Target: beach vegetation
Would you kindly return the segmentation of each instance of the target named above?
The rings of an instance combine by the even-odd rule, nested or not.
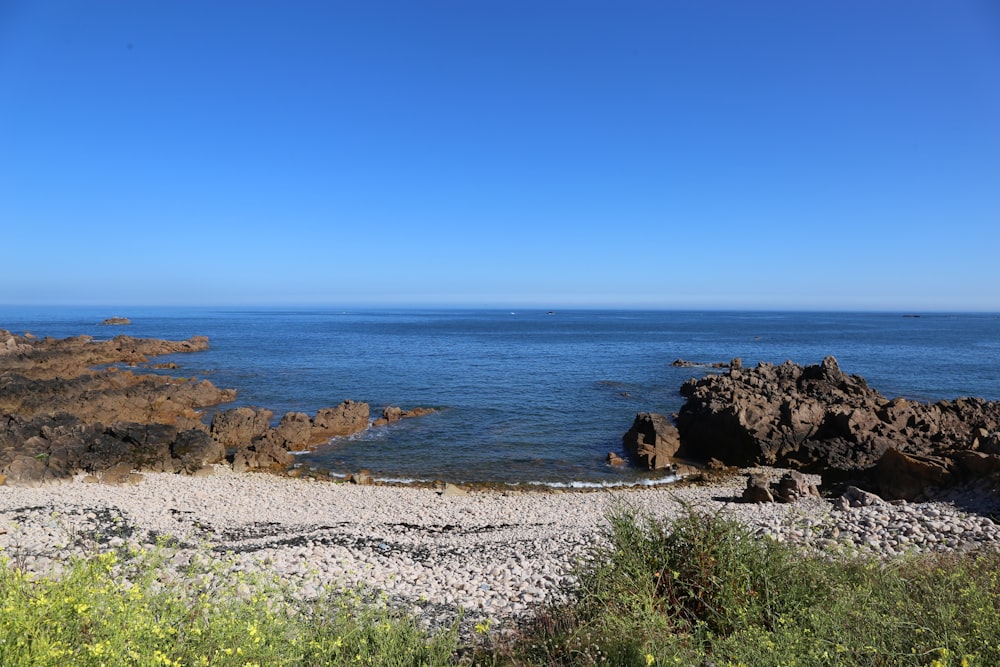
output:
[[[644,518],[623,507],[611,514],[605,544],[581,572],[577,589],[570,599],[540,611],[517,638],[497,641],[481,650],[483,665],[669,665],[730,667],[829,666],[947,666],[1000,665],[1000,552],[990,551],[915,555],[884,560],[874,557],[804,553],[796,546],[753,535],[747,527],[734,520],[689,509],[673,521]]]
[[[17,558],[0,557],[0,665],[169,665],[173,666],[330,665],[408,665],[561,666],[584,665],[757,667],[859,665],[880,666],[975,667],[1000,664],[1000,552],[986,551],[925,554],[888,559],[810,552],[754,534],[736,520],[691,510],[672,520],[649,519],[623,508],[610,514],[605,537],[580,567],[573,587],[519,626],[477,619],[464,634],[457,625],[433,630],[414,616],[396,610],[385,597],[360,588],[323,591],[318,598],[303,599],[288,582],[272,576],[244,572],[214,557],[196,558],[178,571],[166,546],[148,551],[123,549],[66,561],[57,576],[32,575]]]
[[[161,552],[157,551],[122,559],[115,551],[69,562],[58,577],[33,576],[8,559],[0,559],[0,665],[41,667],[130,665],[175,667],[210,666],[440,665],[449,664],[458,646],[454,627],[433,633],[419,626],[415,618],[393,611],[384,599],[359,589],[328,591],[310,602],[295,598],[281,581],[261,575],[231,574],[222,585],[204,585],[220,578],[222,571],[217,565],[196,564],[177,579],[164,581],[165,570]]]

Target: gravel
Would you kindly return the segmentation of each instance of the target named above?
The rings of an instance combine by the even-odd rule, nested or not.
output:
[[[450,623],[461,607],[467,623],[486,618],[501,626],[523,617],[533,606],[564,593],[573,585],[573,570],[601,540],[607,512],[614,508],[667,518],[684,512],[686,506],[741,520],[757,534],[829,554],[864,553],[885,556],[924,550],[991,548],[1000,547],[1000,528],[990,515],[996,508],[969,508],[969,502],[883,503],[862,507],[840,507],[832,500],[814,498],[787,504],[745,504],[738,501],[746,482],[743,476],[709,486],[673,486],[597,492],[537,492],[482,490],[452,496],[427,488],[355,485],[243,473],[219,466],[207,477],[148,473],[135,485],[114,486],[84,482],[84,478],[35,488],[0,486],[0,554],[32,573],[59,573],[68,557],[165,545],[170,555],[163,580],[174,578],[193,559],[216,561],[218,574],[203,574],[201,584],[236,571],[255,571],[274,575],[299,596],[310,599],[328,588],[367,586],[433,625]]]

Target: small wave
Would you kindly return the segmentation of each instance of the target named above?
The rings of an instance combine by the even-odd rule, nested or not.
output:
[[[670,475],[670,476],[654,479],[635,480],[610,482],[606,481],[597,482],[587,481],[553,482],[532,481],[524,482],[523,485],[553,488],[586,489],[611,488],[623,488],[643,486],[656,486],[674,483],[681,480],[683,477],[676,475]],[[508,483],[509,486],[517,486],[520,484]]]

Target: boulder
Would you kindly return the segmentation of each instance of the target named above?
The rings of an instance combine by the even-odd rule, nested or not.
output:
[[[368,428],[369,424],[370,407],[368,403],[346,400],[337,406],[319,410],[313,420],[312,441],[352,435]]]
[[[362,485],[374,485],[374,480],[370,470],[360,470],[360,471],[349,476],[348,481],[353,484]]]
[[[639,465],[650,470],[667,468],[672,465],[674,456],[680,446],[678,431],[663,414],[641,412],[636,415],[633,424],[623,437],[623,444],[632,459]]]
[[[200,471],[206,466],[221,462],[225,459],[226,449],[216,440],[200,429],[189,429],[178,432],[169,449],[175,468],[178,472],[193,473]]]
[[[313,422],[306,413],[298,412],[288,412],[282,418],[276,430],[278,436],[284,444],[285,448],[291,451],[302,451],[308,449],[313,440]]]
[[[210,431],[211,437],[227,449],[250,443],[256,438],[263,436],[269,430],[273,414],[270,410],[247,407],[241,407],[220,412],[215,414],[211,422]]]
[[[233,456],[233,469],[238,472],[261,470],[272,471],[285,469],[293,463],[294,459],[293,455],[284,447],[284,443],[275,430],[271,429],[262,436],[254,439],[252,442],[239,446]]]
[[[770,489],[770,481],[766,475],[754,474],[748,475],[747,485],[742,495],[742,501],[750,503],[765,503],[774,502],[774,498]]]
[[[806,477],[802,473],[795,471],[791,471],[784,474],[773,488],[772,493],[777,502],[788,503],[810,497],[819,498],[820,494],[817,487],[809,482]]]

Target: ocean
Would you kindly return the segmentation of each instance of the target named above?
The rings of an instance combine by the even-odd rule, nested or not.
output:
[[[206,334],[211,350],[156,359],[181,365],[169,374],[208,379],[218,386],[238,389],[238,401],[220,408],[254,405],[272,410],[276,420],[288,410],[311,413],[347,399],[369,402],[374,418],[386,406],[439,408],[438,412],[336,440],[298,458],[298,464],[338,477],[367,468],[379,479],[401,482],[429,481],[521,483],[557,486],[609,486],[669,482],[663,474],[607,465],[607,452],[622,453],[621,437],[639,411],[675,413],[682,405],[681,383],[712,369],[672,367],[675,359],[704,363],[725,362],[739,356],[747,366],[758,362],[816,364],[829,354],[837,358],[843,371],[860,375],[885,396],[930,401],[971,395],[1000,401],[1000,314],[616,311],[612,310],[395,310],[134,308],[113,312],[105,308],[0,307],[0,329],[57,337],[85,334],[100,340],[118,335],[179,339]],[[100,326],[101,321],[116,314],[131,318],[130,326]]]

